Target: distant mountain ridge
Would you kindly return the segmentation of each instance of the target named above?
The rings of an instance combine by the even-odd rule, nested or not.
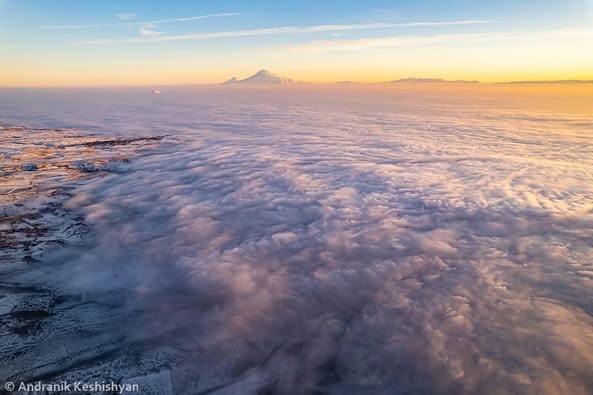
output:
[[[223,85],[246,84],[259,84],[263,85],[284,84],[292,84],[298,82],[289,78],[276,74],[264,69],[262,69],[251,76],[240,80],[234,77],[221,84]],[[383,82],[390,84],[480,84],[479,80],[448,80],[440,78],[404,78]],[[496,82],[496,84],[593,84],[593,80],[526,80],[521,81]],[[334,83],[342,85],[350,85],[359,84],[356,81],[344,80]]]
[[[503,82],[500,84],[593,84],[593,80],[528,80],[524,81],[517,81]]]
[[[479,81],[473,80],[470,81],[466,80],[448,80],[437,78],[406,78],[390,81],[388,82],[393,83],[473,83],[471,84],[479,83]]]
[[[241,80],[237,80],[237,78],[233,77],[229,80],[223,83],[223,85],[236,84],[286,84],[295,82],[292,79],[281,76],[270,72],[264,69],[262,69],[255,74],[247,78]]]

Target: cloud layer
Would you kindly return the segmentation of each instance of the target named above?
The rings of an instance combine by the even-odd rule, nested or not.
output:
[[[590,258],[593,254],[593,151],[590,115],[552,112],[530,108],[530,98],[507,98],[421,92],[365,92],[347,89],[336,92],[218,90],[165,92],[158,97],[122,96],[119,106],[111,104],[113,121],[108,125],[99,113],[101,98],[94,98],[92,109],[79,102],[81,116],[109,129],[136,119],[135,128],[167,128],[178,142],[130,165],[128,173],[111,175],[79,188],[67,206],[82,213],[93,229],[84,248],[62,250],[46,265],[44,281],[68,294],[84,294],[87,302],[118,306],[127,318],[105,331],[125,336],[122,348],[167,361],[176,393],[251,394],[266,388],[271,393],[311,390],[334,394],[461,393],[584,394],[593,391],[593,268]]]

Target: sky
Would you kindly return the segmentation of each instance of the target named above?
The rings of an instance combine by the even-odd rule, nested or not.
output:
[[[344,80],[376,82],[412,77],[479,80],[486,82],[523,80],[593,79],[593,0],[474,1],[462,0],[446,1],[293,1],[271,2],[263,0],[211,2],[179,1],[100,1],[0,0],[0,86],[83,86],[183,84],[217,83],[233,77],[245,78],[263,68],[296,80],[312,82],[334,82]]]

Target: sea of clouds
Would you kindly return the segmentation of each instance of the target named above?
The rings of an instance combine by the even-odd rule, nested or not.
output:
[[[169,143],[118,172],[94,180],[78,188],[66,207],[83,214],[91,229],[83,247],[64,248],[51,256],[36,280],[67,293],[79,293],[98,301],[118,294],[127,312],[126,320],[110,330],[123,333],[129,346],[191,348],[191,359],[171,367],[174,387],[180,393],[192,386],[211,393],[302,393],[315,390],[335,394],[458,393],[487,394],[585,394],[593,391],[593,114],[571,109],[571,98],[526,96],[468,91],[363,90],[352,86],[313,90],[162,89],[158,97],[141,90],[2,92],[0,121],[37,126],[82,127],[97,133],[141,135],[170,134]]]

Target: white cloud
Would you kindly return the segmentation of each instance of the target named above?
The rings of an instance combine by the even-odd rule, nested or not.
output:
[[[122,20],[130,20],[135,19],[137,15],[134,13],[119,13],[115,15],[116,18]]]
[[[162,34],[162,32],[154,29],[154,26],[150,25],[146,26],[142,26],[137,29],[142,37],[154,37]]]
[[[239,16],[244,14],[238,13],[219,13],[215,14],[210,14],[195,16],[175,18],[147,21],[127,22],[103,24],[75,24],[53,25],[41,26],[45,29],[78,29],[93,28],[116,27],[129,27],[147,25],[155,25],[171,23],[184,22],[213,18],[224,17]]]
[[[232,31],[209,32],[205,32],[177,35],[163,35],[158,37],[142,38],[106,39],[100,39],[85,41],[82,43],[95,44],[136,43],[147,42],[156,42],[190,40],[200,40],[229,37],[242,37],[287,34],[298,34],[324,32],[332,32],[361,30],[395,28],[410,27],[433,26],[449,26],[470,25],[491,23],[490,21],[478,20],[461,20],[459,21],[431,22],[384,23],[349,24],[341,25],[290,26],[252,29]]]
[[[593,37],[593,30],[589,28],[580,29],[570,28],[562,29],[550,30],[535,32],[498,32],[476,33],[444,34],[436,35],[412,36],[408,35],[396,36],[387,36],[375,38],[344,40],[321,40],[308,43],[295,45],[283,48],[290,51],[301,52],[355,51],[377,48],[435,44],[444,43],[475,42],[486,42],[494,40],[513,40],[536,39],[541,40],[562,38]]]

